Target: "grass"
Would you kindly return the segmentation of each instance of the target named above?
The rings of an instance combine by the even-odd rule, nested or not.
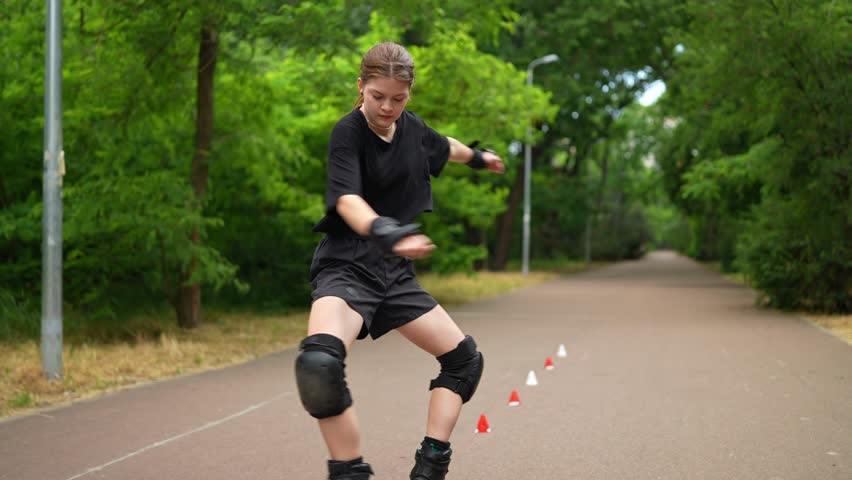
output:
[[[479,272],[471,275],[460,273],[445,275],[426,274],[418,276],[418,281],[424,289],[432,295],[444,306],[450,306],[462,304],[478,299],[482,299],[521,287],[538,283],[558,277],[557,273],[545,272],[531,272],[525,276],[520,273],[496,272]]]
[[[15,344],[0,344],[0,358],[4,359],[0,374],[0,416],[7,416],[35,408],[41,408],[87,398],[124,387],[155,380],[240,363],[296,344],[304,335],[307,313],[299,313],[281,316],[232,313],[211,313],[201,327],[192,331],[182,331],[176,327],[163,331],[155,338],[144,336],[131,341],[74,344],[66,342],[63,352],[63,366],[64,378],[62,382],[48,382],[42,375],[39,345],[33,341]]]
[[[191,332],[176,328],[171,311],[156,314],[137,316],[121,320],[121,335],[105,340],[95,335],[85,342],[74,336],[66,338],[63,354],[63,382],[49,382],[42,377],[39,344],[33,341],[0,344],[0,418],[38,409],[72,402],[146,382],[238,364],[297,344],[305,334],[308,314],[303,312],[285,314],[205,311],[203,325]],[[589,269],[588,265],[573,264],[550,272],[533,272],[526,276],[519,273],[497,272],[482,272],[470,275],[458,274],[443,276],[428,274],[418,276],[421,285],[444,305],[456,305],[488,297],[555,278],[559,273]]]

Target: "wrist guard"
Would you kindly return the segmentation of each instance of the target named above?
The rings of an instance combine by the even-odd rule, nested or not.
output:
[[[493,153],[493,151],[488,149],[479,149],[475,148],[481,143],[477,140],[467,146],[473,150],[473,157],[466,165],[473,169],[478,170],[485,168],[487,165],[482,156],[482,153],[487,151]]]
[[[419,224],[414,224],[400,225],[399,221],[393,218],[389,217],[380,216],[371,223],[369,238],[374,242],[386,253],[392,253],[394,245],[403,238],[419,231]]]

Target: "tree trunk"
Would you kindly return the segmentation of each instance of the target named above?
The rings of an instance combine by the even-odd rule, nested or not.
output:
[[[494,258],[491,269],[499,271],[505,270],[506,263],[508,259],[515,219],[523,197],[524,175],[524,171],[522,167],[517,174],[508,199],[508,206],[506,211],[499,217],[497,225],[497,234]]]
[[[214,118],[214,80],[216,63],[218,52],[218,31],[209,18],[205,19],[200,30],[200,42],[197,78],[197,101],[195,151],[191,168],[191,182],[197,202],[197,208],[202,208],[208,176],[209,159],[212,141]],[[184,328],[194,328],[200,325],[201,315],[201,289],[198,283],[188,283],[198,267],[198,259],[194,255],[185,271],[181,274],[180,301],[176,304],[178,325]],[[194,245],[201,245],[200,233],[197,228],[190,233],[190,239]]]
[[[0,208],[6,208],[7,204],[7,197],[4,178],[2,174],[0,174]]]
[[[474,227],[468,224],[465,224],[465,241],[466,245],[476,246],[481,245],[487,245],[487,236],[486,229]],[[474,270],[481,270],[487,265],[488,257],[474,261],[473,266]]]
[[[601,164],[601,175],[595,208],[592,212],[589,212],[586,223],[585,240],[585,253],[584,257],[586,262],[590,262],[592,258],[591,251],[591,240],[593,233],[593,228],[598,227],[598,221],[602,216],[604,199],[608,173],[608,169],[609,145],[605,143]]]
[[[601,176],[599,184],[599,188],[596,205],[596,213],[601,213],[603,209],[603,202],[605,193],[608,174],[608,159],[610,151],[610,146],[604,142],[604,150],[601,163]]]

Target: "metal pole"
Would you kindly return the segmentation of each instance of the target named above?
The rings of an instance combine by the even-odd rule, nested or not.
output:
[[[524,173],[525,171],[524,184],[524,202],[523,219],[522,272],[525,276],[529,272],[530,234],[531,202],[530,200],[531,190],[532,163],[531,144],[532,140],[531,127],[529,124],[526,129],[525,156]],[[535,67],[542,64],[554,62],[558,60],[558,56],[554,54],[549,54],[534,60],[528,64],[526,85],[529,87],[533,85],[533,71]]]
[[[62,147],[62,0],[47,0],[45,94],[44,163],[43,188],[43,269],[41,333],[41,356],[44,375],[50,380],[62,380],[62,344],[63,340],[62,309],[62,177],[64,173],[64,154]]]
[[[531,126],[527,124],[526,131],[525,153],[524,174],[524,197],[522,247],[522,272],[525,276],[529,271],[530,233],[531,201],[531,145],[532,139],[531,130]],[[531,86],[533,81],[533,71],[534,65],[531,64],[527,71],[527,86]]]

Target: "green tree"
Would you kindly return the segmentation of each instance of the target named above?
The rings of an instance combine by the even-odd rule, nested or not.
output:
[[[534,148],[535,167],[533,192],[566,189],[560,196],[547,198],[560,202],[564,210],[558,216],[566,229],[559,232],[563,237],[573,239],[568,244],[579,245],[585,233],[588,218],[597,214],[597,188],[591,188],[587,176],[591,164],[605,149],[602,145],[619,134],[613,130],[622,111],[636,101],[636,97],[653,81],[667,77],[674,52],[666,37],[669,30],[682,24],[685,18],[678,1],[573,0],[569,2],[532,1],[519,4],[517,10],[519,17],[512,31],[506,33],[495,50],[502,57],[525,69],[531,60],[550,53],[558,54],[560,61],[535,70],[535,83],[553,94],[552,100],[558,105],[557,115],[552,121],[535,123],[534,127],[540,139]],[[506,213],[499,221],[498,229],[502,234],[495,247],[495,268],[503,268],[511,245],[511,232],[518,216],[523,178],[515,178]],[[537,206],[533,214],[533,228],[552,227],[552,209]],[[548,186],[537,184],[536,178],[547,179]],[[538,238],[542,232],[535,231],[533,237]]]
[[[512,223],[494,218],[515,219],[523,176],[515,147],[528,124],[536,125],[535,224],[546,241],[537,247],[542,255],[557,252],[566,237],[581,240],[588,218],[601,212],[604,221],[593,230],[604,236],[610,223],[624,233],[639,195],[634,189],[638,152],[623,158],[629,136],[618,118],[648,81],[663,75],[670,49],[662,49],[663,29],[679,14],[650,8],[648,2],[574,2],[553,8],[546,2],[430,2],[415,10],[403,2],[220,0],[211,2],[158,0],[110,2],[91,0],[66,5],[65,50],[65,299],[70,309],[93,317],[116,316],[130,306],[171,305],[182,326],[198,324],[203,300],[283,307],[308,304],[307,268],[317,239],[310,226],[322,216],[327,142],[332,125],[352,107],[360,57],[375,42],[397,39],[410,47],[418,67],[411,108],[437,130],[466,142],[477,139],[500,153],[510,165],[506,176],[488,175],[451,164],[434,183],[435,212],[421,219],[442,250],[421,266],[439,271],[466,270],[486,258],[505,261]],[[41,159],[44,13],[20,0],[0,2],[0,205],[0,295],[3,305],[26,305],[38,296],[40,285]],[[524,70],[530,59],[553,50],[565,61],[536,72],[536,88],[526,88]]]
[[[690,27],[673,37],[682,47],[671,83],[671,94],[667,101],[670,115],[681,121],[669,142],[660,150],[670,192],[690,217],[696,239],[695,255],[719,258],[743,271],[766,296],[769,303],[780,307],[846,311],[852,309],[852,199],[849,176],[852,165],[847,135],[851,117],[849,24],[852,8],[844,2],[771,0],[745,4],[728,0],[714,3],[690,2],[688,7],[692,20]]]

